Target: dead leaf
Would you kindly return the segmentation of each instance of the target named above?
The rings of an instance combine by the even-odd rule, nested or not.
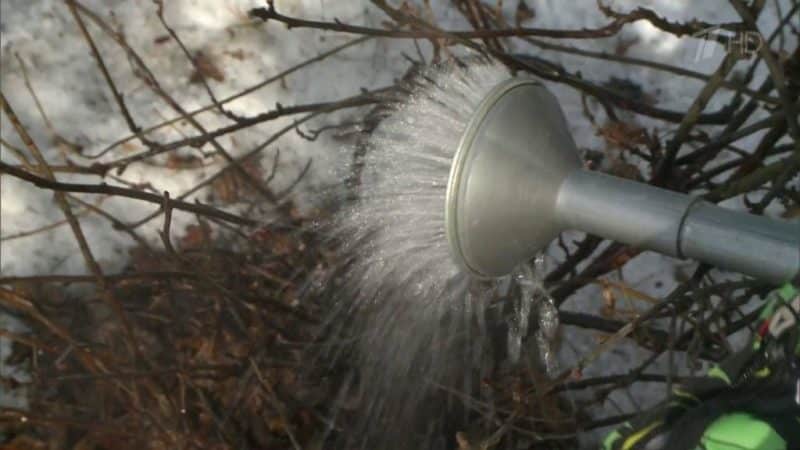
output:
[[[236,170],[228,170],[224,174],[213,181],[211,187],[212,192],[216,201],[224,204],[236,202],[241,199],[247,194],[252,192],[253,188],[240,172]],[[246,173],[254,180],[258,181],[263,179],[263,173],[259,158],[255,157],[242,162],[241,164]]]
[[[173,170],[190,169],[195,169],[203,166],[201,159],[194,155],[182,155],[173,152],[169,154],[166,163],[166,167]]]
[[[615,316],[616,302],[616,298],[614,293],[608,284],[603,284],[602,289],[603,306],[601,309],[601,315],[605,317],[611,317]]]
[[[642,178],[639,168],[635,165],[619,159],[613,161],[610,170],[607,172],[618,177],[625,178],[633,180],[641,180]]]
[[[789,219],[793,219],[799,217],[800,217],[800,205],[793,205],[795,206],[788,207],[784,213],[782,215],[783,218]]]
[[[211,186],[215,201],[224,204],[234,202],[239,199],[239,175],[235,173],[232,170],[227,172],[213,181]]]
[[[18,436],[9,442],[7,442],[3,448],[7,450],[44,450],[48,447],[46,443],[42,441],[28,436],[22,435],[23,436]]]
[[[279,416],[273,416],[267,420],[267,426],[272,432],[277,433],[283,432],[287,429],[287,425],[285,421]]]
[[[136,246],[128,250],[130,266],[137,271],[144,272],[155,272],[168,269],[167,268],[166,260],[153,254],[149,249],[140,246]]]
[[[530,20],[536,17],[536,14],[534,10],[526,4],[524,0],[519,0],[516,10],[515,15],[515,22],[517,27],[521,27],[523,22]]]
[[[194,61],[196,70],[190,77],[190,83],[198,83],[205,79],[211,78],[216,81],[221,82],[225,80],[224,72],[219,67],[211,56],[199,50],[194,57]]]
[[[598,130],[596,134],[603,137],[607,145],[611,147],[626,148],[641,145],[645,145],[649,142],[649,138],[645,129],[637,125],[620,121],[610,121]]]
[[[226,51],[225,54],[235,59],[240,60],[244,60],[246,56],[244,51],[241,49],[235,49],[237,50],[230,51]]]
[[[138,145],[130,141],[129,141],[122,143],[121,148],[122,146],[122,150],[126,153],[133,153],[138,151],[142,148]]]
[[[627,38],[621,37],[617,42],[614,52],[616,56],[624,56],[628,52],[630,48],[637,44],[639,41],[638,37]]]
[[[273,255],[287,255],[292,253],[296,250],[297,246],[293,239],[288,235],[284,233],[277,233],[272,229],[268,227],[264,227],[257,230],[251,234],[251,239],[256,243],[262,246],[270,248]]]
[[[180,240],[180,247],[183,249],[195,249],[200,247],[211,239],[211,231],[207,224],[191,224],[186,227],[184,235]]]
[[[640,84],[628,78],[611,77],[608,81],[604,82],[603,86],[628,99],[640,101],[646,104],[651,105],[656,103],[656,98],[646,92]]]
[[[403,14],[415,17],[420,17],[419,12],[416,6],[412,4],[407,1],[403,1],[398,10]]]

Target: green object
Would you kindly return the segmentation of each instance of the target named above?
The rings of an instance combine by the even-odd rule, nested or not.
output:
[[[718,419],[707,429],[702,438],[702,449],[709,450],[787,450],[787,444],[770,425],[746,413],[731,413],[723,416]]]
[[[769,294],[764,304],[750,345],[731,355],[712,367],[704,376],[695,377],[672,389],[671,396],[659,405],[634,417],[605,437],[601,448],[605,450],[648,450],[665,448],[671,450],[779,450],[800,449],[800,342],[800,323],[797,319],[799,288],[786,283]]]
[[[609,450],[614,448],[614,444],[622,438],[622,437],[618,430],[614,430],[613,432],[609,433],[606,437],[603,442],[603,450]]]
[[[772,315],[778,307],[791,302],[796,296],[800,295],[800,290],[792,285],[788,283],[782,286],[782,287],[771,292],[767,298],[765,306],[762,309],[760,316],[761,320],[766,319]]]

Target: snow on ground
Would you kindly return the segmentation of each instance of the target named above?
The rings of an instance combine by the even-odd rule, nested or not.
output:
[[[26,87],[18,56],[25,62],[31,83],[56,133],[83,147],[82,155],[94,155],[130,132],[67,7],[61,2],[21,0],[0,1],[1,75],[3,92],[52,164],[63,164],[65,156],[81,164],[87,161],[55,144]],[[227,97],[318,54],[356,38],[352,36],[306,29],[287,30],[282,24],[253,22],[246,11],[264,3],[253,0],[172,0],[165,3],[165,18],[192,52],[201,51],[222,70],[225,80],[209,82],[218,98]],[[389,85],[410,67],[402,52],[417,55],[412,41],[371,39],[226,105],[237,114],[252,115],[283,106],[333,100]],[[202,85],[189,83],[193,68],[158,21],[154,2],[111,0],[86,0],[82,3],[109,21],[152,69],[160,84],[188,111],[210,104]],[[634,81],[664,109],[686,110],[703,83],[652,69],[541,50],[514,39],[514,50],[559,62],[592,80],[605,81],[613,77]],[[699,40],[673,38],[643,21],[627,26],[617,38],[560,42],[589,50],[612,52],[621,44],[632,43],[627,56],[649,59],[705,73],[713,72],[725,54],[721,48],[697,59]],[[87,272],[67,225],[30,236],[0,242],[0,268],[3,276],[53,273],[74,274]],[[290,184],[309,158],[313,158],[310,174],[295,195],[304,204],[311,203],[320,186],[335,184],[340,144],[325,135],[311,143],[292,131],[265,150],[263,166],[269,168],[276,150],[281,150],[281,169],[272,185],[277,191]],[[146,128],[178,114],[156,96],[134,75],[128,57],[90,21],[85,21],[137,123]],[[50,194],[7,176],[2,178],[1,235],[7,238],[63,219]],[[379,27],[385,15],[362,0],[277,0],[276,8],[285,15]],[[526,0],[536,16],[523,24],[536,27],[573,29],[601,26],[609,21],[598,12],[595,0]],[[714,23],[738,20],[727,1],[651,0],[614,0],[607,3],[621,12],[643,5],[674,21],[702,20]],[[133,241],[96,214],[80,218],[94,253],[107,272],[122,268]],[[203,168],[177,171],[134,163],[120,176],[131,183],[150,183],[156,192],[169,191],[173,198],[216,171],[222,162]],[[648,252],[626,267],[623,276],[628,283],[656,297],[671,290],[676,261]],[[583,114],[580,95],[566,86],[548,84],[561,101],[579,148],[602,150],[606,145]],[[242,155],[291,121],[283,118],[219,140],[232,155]],[[648,353],[626,346],[603,355],[589,372],[613,369],[618,374],[640,361]],[[111,198],[101,206],[124,221],[135,221],[155,210],[152,205]],[[663,393],[638,385],[632,394],[617,392],[609,404],[619,404],[620,412],[639,407],[633,397],[646,404]],[[447,1],[431,4],[437,24],[450,29],[465,29],[468,24]],[[570,350],[585,354],[597,340],[595,335],[567,330],[563,352],[565,366],[571,361]],[[588,286],[566,304],[569,309],[596,312],[600,306],[600,288]],[[307,128],[356,120],[363,111],[348,110],[308,123]],[[183,123],[157,132],[154,138],[166,142],[195,132]],[[135,139],[98,160],[104,162],[144,150]],[[770,32],[778,22],[774,3],[770,1],[758,25]],[[198,118],[209,130],[230,123],[219,114],[205,113]],[[1,137],[12,145],[22,146],[4,114]],[[732,97],[724,90],[713,98],[707,110],[718,110]],[[160,218],[142,228],[143,234],[156,243]],[[173,232],[178,233],[194,218],[177,212]],[[59,174],[59,180],[97,182],[96,176]],[[501,5],[512,24],[518,1],[507,0]],[[664,126],[654,121],[637,118],[643,127]],[[20,163],[3,148],[2,161]],[[0,338],[0,358],[7,352],[8,342]],[[757,135],[738,144],[751,149]],[[188,198],[206,200],[207,191]],[[10,319],[2,316],[2,328],[10,327]],[[430,54],[429,44],[420,41],[424,53]],[[767,75],[759,71],[755,85]],[[784,12],[790,1],[780,0]],[[0,405],[10,400],[0,394]]]
[[[83,154],[96,154],[115,141],[130,133],[66,6],[47,2],[3,1],[2,72],[3,91],[46,154],[55,162],[63,161],[27,91],[16,55],[26,61],[32,84],[57,132],[84,147]],[[322,52],[352,40],[353,36],[323,34],[309,29],[290,32],[277,24],[262,25],[247,18],[247,10],[261,3],[238,1],[167,1],[166,18],[191,51],[202,51],[224,72],[225,82],[211,82],[216,95],[223,99]],[[241,115],[252,115],[284,106],[335,100],[358,94],[360,89],[386,86],[407,67],[400,54],[408,44],[373,40],[283,79],[229,105],[229,109]],[[158,42],[167,34],[157,19],[152,2],[96,1],[86,5],[118,24],[130,44],[151,67],[161,85],[187,110],[194,110],[209,103],[201,85],[188,83],[194,70],[175,44]],[[2,242],[2,266],[3,274],[58,273],[82,273],[85,267],[67,226],[29,238]],[[140,126],[147,127],[178,115],[158,99],[134,75],[124,53],[89,22],[89,26],[132,113]],[[49,193],[31,189],[27,184],[3,177],[3,235],[10,235],[61,220],[61,214],[52,202]],[[313,156],[311,181],[324,181],[332,143],[325,138],[311,144],[292,131],[265,152],[266,167],[270,166],[275,150],[280,148],[282,165],[274,184],[277,191],[291,182],[309,157]],[[173,171],[142,164],[130,166],[121,176],[131,183],[150,182],[157,192],[168,190],[173,198],[220,168],[221,162],[206,169]],[[83,228],[90,236],[96,256],[112,270],[121,264],[131,239],[113,230],[105,220],[96,216],[84,219]],[[378,26],[379,15],[348,1],[331,11],[318,1],[277,3],[286,14],[322,19],[334,17]],[[290,122],[283,120],[220,139],[220,143],[234,156],[244,153]],[[102,206],[124,221],[133,221],[156,209],[151,205],[112,198]],[[195,131],[184,124],[156,135],[164,143]],[[143,145],[133,141],[98,161],[104,162],[142,150]],[[204,114],[199,119],[208,130],[230,123],[216,114]],[[13,143],[20,143],[4,118],[3,137]],[[353,111],[326,117],[325,121],[346,120]],[[180,232],[189,215],[178,214],[175,230]],[[59,179],[93,181],[93,176],[65,176]],[[18,163],[5,150],[3,161]],[[155,220],[149,224],[151,230],[161,225]],[[33,259],[17,256],[33,253]]]

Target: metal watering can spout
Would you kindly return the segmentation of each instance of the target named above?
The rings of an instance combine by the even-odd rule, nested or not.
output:
[[[776,220],[722,208],[698,198],[636,182],[582,169],[581,161],[556,98],[537,82],[528,79],[512,78],[495,87],[482,101],[466,127],[453,160],[447,188],[445,218],[447,239],[454,259],[467,271],[479,277],[494,277],[507,274],[517,265],[532,257],[565,230],[577,230],[679,258],[690,258],[778,284],[800,278],[800,224]]]

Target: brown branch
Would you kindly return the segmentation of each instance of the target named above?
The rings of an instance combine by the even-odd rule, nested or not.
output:
[[[106,371],[106,365],[97,356],[83,349],[71,334],[69,330],[50,320],[41,310],[37,304],[30,299],[18,293],[11,289],[3,288],[0,291],[0,305],[13,311],[16,311],[25,315],[34,321],[40,324],[54,335],[59,337],[70,344],[74,350],[80,362],[92,373],[101,373]],[[96,282],[96,279],[92,278],[89,282]]]
[[[596,52],[575,47],[531,38],[525,38],[524,40],[537,47],[542,49],[581,56],[596,59],[617,62],[623,64],[645,67],[686,77],[706,82],[710,79],[708,75],[685,68],[640,58],[613,54],[605,52]],[[779,99],[764,94],[756,90],[751,89],[743,84],[738,82],[723,79],[719,82],[720,86],[733,91],[740,92],[766,103],[775,104],[779,103]]]
[[[163,201],[164,219],[163,229],[160,232],[161,239],[168,254],[174,257],[177,253],[174,248],[171,241],[171,231],[172,209],[172,205],[168,191],[164,191]]]
[[[200,135],[182,139],[161,145],[157,148],[117,160],[108,165],[114,167],[123,167],[129,164],[186,146],[199,147],[212,140],[220,137],[255,125],[274,120],[281,117],[309,112],[326,111],[364,106],[378,103],[382,101],[380,94],[392,91],[392,86],[363,94],[350,97],[336,101],[306,104],[286,107],[280,105],[274,110],[262,113],[256,116],[242,119],[235,123]]]
[[[169,26],[164,17],[164,6],[162,0],[153,0],[157,8],[157,16],[161,24],[177,44],[187,59],[192,65],[196,72],[201,74],[199,78],[200,83],[202,84],[214,106],[217,108],[220,113],[232,120],[236,121],[241,118],[229,110],[228,110],[218,101],[205,76],[203,75],[196,58],[190,52],[173,28]],[[183,117],[192,117],[188,113]]]
[[[88,270],[95,277],[97,286],[102,298],[108,305],[114,313],[124,329],[128,342],[134,354],[138,355],[141,360],[145,360],[141,352],[138,339],[134,333],[133,328],[119,300],[113,296],[107,287],[102,270],[94,256],[79,222],[72,210],[63,191],[55,191],[55,197],[58,205],[68,222],[79,247]],[[20,138],[43,169],[43,173],[46,178],[41,178],[31,174],[29,175],[43,181],[58,184],[54,175],[38,146],[33,140],[2,92],[0,92],[0,105]],[[12,168],[7,164],[0,162],[3,168],[7,167],[21,173],[29,174],[23,170]],[[134,402],[139,397],[134,389]]]
[[[316,111],[305,116],[279,130],[264,142],[243,155],[239,156],[239,161],[245,161],[259,153],[275,142],[286,133],[317,116],[328,111]],[[231,168],[227,166],[195,186],[179,195],[176,199],[183,199],[203,188],[222,176]],[[129,226],[134,227],[138,227],[148,222],[159,215],[164,210],[160,209]]]
[[[94,164],[88,167],[68,164],[64,165],[50,165],[50,170],[54,173],[66,173],[81,174],[96,175],[101,177],[105,176],[108,168],[100,164]],[[43,166],[36,164],[29,165],[24,165],[25,168],[36,172],[40,172],[44,170]]]
[[[80,283],[92,283],[96,280],[90,275],[41,275],[39,276],[30,276],[0,277],[0,285],[23,283],[61,283],[65,284]],[[162,280],[181,279],[194,279],[198,277],[197,273],[170,271],[163,271],[159,272],[136,272],[113,274],[106,274],[105,279],[110,283],[118,283],[142,279]]]
[[[677,36],[690,35],[711,28],[712,24],[696,21],[686,24],[671,23],[661,18],[651,11],[641,8],[615,18],[612,22],[600,28],[576,30],[566,30],[534,28],[487,29],[465,31],[420,29],[408,30],[390,30],[345,24],[337,20],[330,22],[307,20],[287,16],[277,12],[271,0],[266,8],[253,8],[249,14],[266,22],[273,21],[285,24],[287,28],[308,28],[377,37],[408,39],[428,39],[454,37],[462,39],[479,39],[534,36],[561,39],[593,39],[612,36],[619,32],[625,25],[642,20],[649,21],[659,28],[664,27]],[[388,6],[384,0],[374,0],[373,3],[379,6],[384,5]]]
[[[142,78],[146,85],[167,104],[178,113],[203,135],[207,134],[205,128],[162,88],[155,75],[144,62],[138,54],[126,41],[123,35],[114,31],[105,21],[92,11],[74,0],[68,0],[71,8],[74,12],[76,7],[96,24],[123,49],[139,70],[134,72]],[[215,138],[206,139],[214,148],[238,173],[242,178],[246,182],[267,201],[274,202],[275,198],[274,194],[235,160]],[[159,144],[150,147],[156,154],[161,153]],[[124,165],[119,167],[118,171],[124,170]],[[76,11],[75,16],[79,17]]]
[[[789,87],[785,75],[785,70],[783,66],[774,56],[771,49],[766,45],[761,45],[758,50],[759,54],[764,60],[776,87],[780,94],[780,98],[783,108],[786,112],[786,121],[791,135],[795,142],[797,151],[800,152],[800,124],[798,124],[798,118],[800,114],[795,106],[792,93],[789,92]],[[740,0],[730,0],[731,4],[743,20],[749,29],[761,34],[756,21],[758,14],[758,10],[754,12]],[[761,0],[761,5],[763,5],[763,0]]]
[[[650,105],[616,91],[583,79],[580,75],[569,73],[562,67],[548,61],[525,55],[497,55],[502,61],[516,69],[532,73],[545,79],[563,83],[575,89],[586,93],[598,99],[602,102],[608,102],[618,107],[643,115],[669,122],[680,123],[685,119],[685,112],[668,110]],[[732,108],[723,108],[718,111],[698,115],[696,120],[697,124],[722,125],[728,122],[732,114]]]
[[[125,102],[123,95],[117,87],[91,35],[76,8],[76,3],[71,0],[67,0],[66,3],[77,24],[106,82],[131,132],[147,147],[151,147],[155,144],[147,139],[142,132],[140,127],[136,122],[129,110]]]
[[[108,185],[104,183],[96,184],[67,183],[49,180],[40,177],[23,170],[19,169],[0,161],[0,171],[33,184],[40,188],[52,190],[58,192],[68,192],[96,194],[125,197],[144,201],[158,205],[163,205],[163,197],[138,190]],[[205,205],[174,200],[170,203],[173,208],[211,217],[232,223],[248,226],[257,225],[257,221],[239,216]]]
[[[712,24],[695,19],[690,22],[686,23],[671,22],[664,18],[659,16],[655,11],[640,7],[628,13],[620,13],[615,11],[609,6],[603,4],[602,0],[597,0],[598,7],[603,14],[616,20],[627,20],[632,21],[645,20],[655,27],[663,31],[678,37],[690,35],[706,31],[711,28],[720,29],[724,29],[730,31],[741,31],[743,25],[739,23],[734,23]]]
[[[114,216],[104,210],[99,205],[94,205],[81,199],[77,196],[69,194],[68,198],[84,207],[88,210],[95,213],[109,221],[114,229],[122,231],[127,234],[142,248],[152,253],[152,250],[147,241],[134,230],[130,229],[122,222]],[[102,198],[105,200],[106,196]]]
[[[347,42],[293,66],[254,85],[219,101],[219,105],[223,105],[250,94],[270,84],[280,80],[293,73],[325,59],[346,49],[361,44],[373,38],[370,37],[361,37]],[[131,135],[114,142],[95,155],[87,156],[87,158],[94,159],[101,157],[110,151],[119,146],[136,138],[136,135]],[[150,127],[143,130],[143,133],[147,134],[160,129],[174,124],[182,120],[184,116],[179,116],[159,124]],[[186,113],[189,116],[194,116],[213,109],[217,105],[211,104]]]
[[[674,164],[675,159],[679,150],[689,136],[703,110],[720,87],[722,82],[727,76],[739,59],[737,55],[728,53],[705,85],[698,94],[680,124],[672,139],[667,142],[663,157],[654,168],[653,181],[657,184],[662,185],[666,183]]]
[[[69,219],[63,219],[31,230],[19,232],[3,236],[0,237],[0,242],[10,241],[13,240],[28,237],[69,224]],[[91,211],[91,209],[87,207],[86,208],[73,213],[77,217],[85,215]],[[97,203],[101,203],[105,199],[100,199]]]
[[[259,383],[269,395],[272,401],[272,405],[278,412],[284,423],[284,430],[292,445],[295,450],[302,450],[302,448],[298,442],[292,430],[292,426],[287,413],[285,405],[279,400],[272,385],[268,379],[262,374],[253,358],[250,356],[249,361]]]
[[[800,152],[794,152],[793,154],[780,160],[756,170],[751,173],[736,180],[730,180],[719,188],[704,195],[706,199],[713,202],[717,202],[749,192],[759,187],[780,176],[788,169],[796,173],[800,162]]]
[[[19,63],[23,78],[24,83],[44,123],[51,135],[52,139],[56,142],[64,145],[77,154],[80,150],[80,146],[74,143],[69,141],[60,134],[56,129],[54,125],[46,113],[33,86],[25,63],[18,53],[14,54]]]

